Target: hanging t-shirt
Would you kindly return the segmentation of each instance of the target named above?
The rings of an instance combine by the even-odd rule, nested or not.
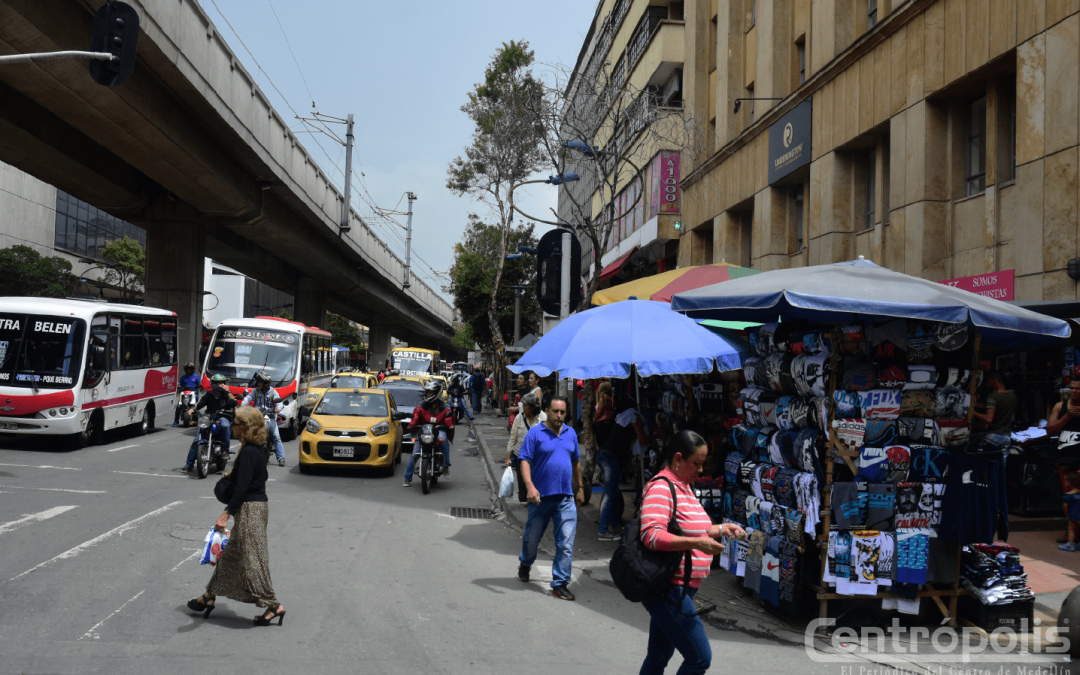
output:
[[[808,358],[808,354],[797,354],[792,360],[790,368],[791,375],[797,395],[801,397],[811,397],[814,395],[810,385],[806,377],[806,363]]]
[[[845,530],[857,529],[863,527],[865,520],[865,507],[860,504],[866,498],[865,483],[851,482],[837,482],[832,484],[831,497],[832,519],[838,529]]]
[[[798,391],[792,371],[795,355],[791,353],[785,353],[781,360],[779,374],[779,387],[782,394],[789,395],[796,395]]]
[[[782,391],[781,386],[781,374],[784,370],[783,365],[785,357],[791,358],[791,356],[780,352],[773,352],[764,357],[763,362],[768,388],[772,391],[778,393]],[[791,367],[789,362],[788,368]]]
[[[804,527],[806,534],[815,535],[816,527],[820,519],[820,493],[816,477],[811,473],[799,473],[796,478],[795,483],[798,510],[805,514]]]
[[[944,418],[935,420],[941,445],[956,448],[965,447],[968,443],[970,436],[970,429],[969,424],[966,418]]]
[[[776,535],[783,536],[786,529],[786,515],[787,509],[779,504],[774,504],[770,512],[770,516],[768,530],[771,535]]]
[[[790,413],[791,404],[794,396],[785,395],[779,398],[776,405],[776,412],[777,426],[780,430],[785,431],[796,428]]]
[[[725,485],[735,485],[740,465],[745,459],[744,455],[737,451],[730,451],[725,459],[724,470],[724,477]]]
[[[767,533],[771,533],[772,527],[772,512],[776,505],[769,501],[760,501],[758,509],[758,515],[759,529]]]
[[[866,419],[865,424],[865,431],[863,445],[871,447],[885,447],[897,443],[898,437],[898,423],[894,420]]]
[[[982,456],[968,455],[962,452],[953,452],[950,456],[949,469],[942,509],[941,522],[937,532],[942,539],[962,543],[992,543],[995,539],[995,531],[1000,541],[1008,538],[1008,521],[1005,473],[1004,469],[1005,457],[986,459]]]
[[[744,579],[744,587],[750,589],[756,593],[759,593],[761,573],[761,569],[767,537],[765,533],[759,531],[755,531],[747,536],[748,548],[747,556],[745,560],[746,568]]]
[[[863,584],[875,583],[879,580],[878,569],[878,564],[881,553],[881,543],[879,538],[880,532],[872,530],[852,532],[851,557],[851,581]]]
[[[935,390],[935,409],[933,417],[938,418],[966,418],[970,401],[970,394],[957,387],[940,387]]]
[[[932,418],[900,417],[897,422],[899,437],[908,444],[933,445],[939,445],[936,424]]]
[[[852,451],[858,450],[863,444],[865,432],[865,421],[861,419],[836,419],[832,422],[837,438],[845,450]]]
[[[906,371],[905,367],[897,365],[883,365],[878,368],[878,387],[885,389],[901,389],[905,386],[907,379]]]
[[[909,475],[911,458],[909,447],[897,445],[893,445],[886,448],[886,454],[888,465],[888,469],[885,478],[885,482],[894,483],[898,483],[907,480]]]
[[[797,508],[797,495],[795,485],[795,479],[798,475],[798,471],[790,468],[782,468],[777,472],[775,482],[775,499],[776,503],[785,507],[793,508]]]
[[[780,569],[779,552],[781,540],[780,536],[773,536],[768,539],[763,556],[758,595],[760,600],[774,606],[779,606],[779,587]]]
[[[742,405],[745,423],[749,427],[759,427],[764,425],[760,414],[760,400],[764,390],[756,386],[748,386],[741,390],[739,395]]]
[[[933,358],[932,348],[936,338],[936,328],[933,322],[915,321],[909,320],[907,324],[908,330],[908,362],[914,364],[926,364],[931,362]]]
[[[839,380],[839,389],[855,391],[866,391],[877,387],[876,369],[873,363],[856,357],[845,357],[842,361]]]
[[[745,507],[745,500],[750,495],[740,492],[735,492],[732,496],[732,505],[731,518],[743,526],[747,526],[747,519]]]
[[[934,483],[944,483],[948,476],[950,452],[946,448],[932,445],[912,444],[909,448],[911,459],[911,463],[907,479],[913,482]]]
[[[841,419],[862,418],[861,408],[862,404],[862,396],[857,392],[842,390],[838,390],[834,392],[833,397],[835,404],[835,413],[836,417]]]
[[[907,335],[906,319],[898,319],[875,326],[871,326],[868,330],[871,347],[871,355],[876,362],[902,362],[906,361]]]
[[[770,465],[764,464],[758,464],[755,468],[754,474],[751,485],[751,493],[759,500],[764,498],[761,483],[761,473]],[[747,507],[748,512],[753,509],[748,502]]]
[[[751,528],[757,530],[762,529],[762,523],[759,508],[762,500],[756,497],[749,497],[745,498],[746,517],[747,528]]]
[[[784,516],[785,524],[784,531],[784,535],[787,540],[798,545],[803,544],[803,533],[806,517],[804,513],[796,509],[784,509]]]
[[[859,456],[856,463],[858,471],[855,479],[874,483],[885,482],[889,468],[889,462],[886,448],[878,448],[862,447],[859,451]]]
[[[805,368],[804,377],[806,384],[810,390],[810,394],[815,397],[823,397],[827,395],[828,383],[826,365],[829,355],[822,353],[808,356],[805,362]]]
[[[783,438],[786,436],[785,432],[778,430],[769,437],[768,454],[768,461],[774,465],[781,466],[785,465],[782,449]]]
[[[938,374],[937,387],[953,387],[966,388],[970,378],[970,370],[954,367],[944,367],[938,369]]]
[[[762,427],[758,429],[755,437],[754,452],[747,456],[755,461],[764,462],[770,462],[769,445],[771,436],[775,432],[775,428],[769,427]]]
[[[806,429],[809,425],[809,407],[807,399],[797,396],[791,398],[789,403],[788,414],[791,420],[793,426],[797,429]]]
[[[929,528],[933,510],[933,490],[930,484],[904,482],[897,485],[894,524],[896,529]],[[924,486],[929,487],[929,499],[924,502]]]
[[[780,571],[779,588],[779,595],[780,605],[782,609],[789,604],[793,605],[796,601],[797,583],[797,545],[788,541],[781,541],[779,548]]]
[[[932,418],[936,416],[936,406],[937,402],[934,390],[904,390],[902,393],[900,411],[900,417]]]
[[[863,394],[861,405],[864,417],[868,419],[893,420],[899,417],[902,395],[902,391],[891,389],[874,389]]]
[[[896,532],[897,559],[896,566],[896,580],[901,583],[923,584],[927,583],[928,545],[932,530],[923,528],[903,529],[898,528]]]
[[[818,444],[820,433],[817,429],[804,429],[798,432],[793,442],[793,452],[795,456],[800,470],[814,474],[818,479],[819,483],[823,481],[823,471],[819,457]]]
[[[866,526],[873,529],[882,530],[893,530],[894,507],[896,486],[892,484],[871,484],[867,485],[868,504]]]
[[[850,579],[851,571],[851,562],[852,532],[848,531],[829,532],[827,576],[823,576],[823,580],[835,582],[841,579],[846,580]]]
[[[937,370],[935,366],[927,364],[923,365],[913,364],[907,366],[907,376],[906,381],[903,387],[904,391],[927,390],[934,389],[937,385]]]
[[[968,327],[966,323],[947,323],[941,322],[936,325],[935,337],[933,346],[942,351],[950,352],[955,351],[963,347],[968,341]]]

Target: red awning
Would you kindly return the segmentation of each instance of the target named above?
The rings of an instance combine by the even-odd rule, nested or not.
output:
[[[631,250],[610,264],[603,268],[598,279],[601,281],[605,280],[613,276],[619,272],[622,266],[631,255],[637,250],[637,246],[634,246]]]

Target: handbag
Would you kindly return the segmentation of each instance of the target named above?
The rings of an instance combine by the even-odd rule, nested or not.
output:
[[[223,475],[214,486],[214,494],[216,499],[220,502],[227,505],[232,499],[235,489],[235,482],[230,475]]]
[[[692,552],[652,551],[640,539],[641,518],[635,518],[624,528],[619,546],[614,552],[608,567],[613,581],[627,600],[638,602],[660,596],[667,590],[672,579],[678,571],[680,563],[684,563],[684,596],[689,585],[692,569]],[[676,522],[677,498],[673,483],[668,478],[659,478],[668,482],[672,497],[673,509],[671,518],[668,524],[668,531],[673,535],[682,536],[683,532]]]

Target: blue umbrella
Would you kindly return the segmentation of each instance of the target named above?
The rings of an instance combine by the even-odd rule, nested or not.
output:
[[[645,300],[628,300],[586,310],[569,317],[544,336],[509,369],[516,373],[531,369],[542,377],[557,371],[562,377],[580,379],[608,377],[628,379],[634,366],[640,375],[708,373],[715,367],[722,371],[739,369],[748,350],[747,344],[732,332],[715,333],[699,325],[693,320],[671,310],[667,304]]]
[[[697,319],[732,319],[763,322],[776,321],[780,316],[828,322],[848,322],[875,316],[917,319],[954,323],[966,323],[976,328],[987,344],[1008,348],[1047,346],[1070,338],[1070,328],[1066,322],[946,285],[896,272],[863,259],[833,264],[777,270],[716,284],[676,295],[672,299],[671,308]]]

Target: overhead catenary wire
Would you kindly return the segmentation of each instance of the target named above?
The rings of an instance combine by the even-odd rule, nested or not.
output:
[[[291,56],[312,102],[312,108],[316,107],[313,95],[296,57],[291,47],[291,44],[274,6],[272,0],[267,0],[281,31],[286,43]]]

